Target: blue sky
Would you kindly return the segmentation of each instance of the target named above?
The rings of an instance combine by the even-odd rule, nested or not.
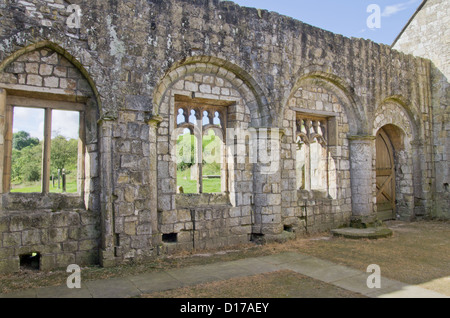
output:
[[[28,132],[33,137],[43,140],[44,130],[44,110],[31,108],[15,107],[14,109],[13,128],[13,132],[24,131]],[[78,138],[79,131],[79,113],[76,112],[53,110],[52,115],[52,138],[58,135],[62,135],[68,138]]]
[[[353,37],[369,39],[379,43],[391,45],[395,39],[423,1],[421,0],[314,0],[234,0],[234,2],[242,6],[253,7],[275,11],[281,14],[295,18],[309,24],[349,37]],[[368,6],[372,4],[377,4],[381,10],[381,28],[377,29],[369,29],[367,25],[367,20],[372,13],[367,11]]]
[[[421,0],[303,0],[235,0],[234,2],[243,6],[259,8],[277,12],[297,19],[309,24],[346,36],[370,39],[376,42],[391,45],[395,39],[423,1]],[[44,122],[44,111],[16,108],[14,119],[14,132],[21,130],[29,131],[32,136],[42,139]],[[70,138],[78,138],[78,113],[57,111],[53,113],[53,131]],[[381,29],[370,29],[367,25],[367,20],[372,13],[367,11],[369,5],[374,4],[379,5],[381,16]]]

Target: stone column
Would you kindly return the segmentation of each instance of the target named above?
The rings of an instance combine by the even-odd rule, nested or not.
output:
[[[0,158],[1,162],[0,167],[0,175],[2,178],[2,182],[0,182],[0,194],[3,194],[4,192],[3,180],[4,176],[4,160],[5,148],[5,144],[6,126],[7,128],[6,121],[6,90],[0,88]]]
[[[426,199],[423,192],[423,167],[426,161],[422,154],[424,145],[422,141],[419,140],[411,142],[413,167],[413,176],[414,198],[414,216],[422,216],[426,214]]]
[[[281,139],[284,134],[283,130],[268,128],[258,128],[258,161],[254,168],[254,194],[253,207],[254,213],[253,234],[264,235],[264,239],[268,241],[275,239],[283,233],[282,215],[281,206],[282,201],[281,188],[281,160],[280,156],[281,150]]]
[[[377,217],[374,208],[374,193],[373,152],[375,148],[376,137],[372,136],[354,136],[349,138],[350,144],[351,179],[352,199],[352,209],[353,213],[352,220],[352,224],[356,226],[370,227],[375,224]]]
[[[153,116],[148,120],[149,128],[149,141],[150,147],[149,151],[150,169],[150,177],[149,184],[152,185],[149,190],[150,192],[150,206],[151,224],[153,236],[153,245],[158,246],[161,242],[160,235],[155,235],[159,233],[158,224],[158,189],[157,185],[158,181],[157,168],[158,168],[157,151],[157,133],[158,127],[163,120],[163,118],[158,116]]]
[[[112,173],[113,169],[112,162],[113,158],[112,147],[112,133],[113,121],[104,119],[99,122],[99,130],[100,164],[101,170],[100,174],[101,190],[100,200],[101,208],[101,221],[102,233],[100,255],[100,262],[103,267],[110,267],[115,265],[115,248],[117,245],[115,234],[114,212],[113,200],[113,180]]]

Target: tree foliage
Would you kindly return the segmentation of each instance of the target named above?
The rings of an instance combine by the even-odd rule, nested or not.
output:
[[[13,134],[13,149],[15,149],[20,151],[26,147],[35,146],[39,144],[39,140],[40,139],[31,137],[29,133],[24,131],[20,131],[18,132]]]
[[[43,143],[38,140],[36,145],[34,138],[29,138],[29,134],[25,132],[24,134],[18,132],[17,139],[17,148],[15,144],[12,153],[12,166],[11,173],[12,181],[16,183],[29,182],[36,182],[41,180]],[[70,174],[71,170],[77,170],[78,152],[78,141],[75,139],[67,139],[59,134],[52,140],[51,151],[51,174],[56,175],[59,169],[66,169],[66,174]],[[24,147],[22,146],[27,144],[27,140],[30,144]]]
[[[34,146],[32,145],[26,147],[21,150],[13,149],[12,156],[12,180],[15,182],[33,182],[41,180],[42,160],[42,143],[37,143],[39,144]]]
[[[52,174],[56,175],[59,170],[66,169],[76,169],[77,162],[78,158],[78,141],[74,139],[67,139],[63,136],[59,135],[52,139],[51,156],[51,170]],[[71,171],[65,171],[68,173]]]

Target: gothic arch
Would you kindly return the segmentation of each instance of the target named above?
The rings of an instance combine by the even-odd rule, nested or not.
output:
[[[391,124],[396,126],[402,129],[410,139],[412,141],[420,141],[421,137],[420,126],[421,128],[419,116],[416,116],[409,104],[402,96],[398,95],[399,96],[391,96],[383,100],[376,109],[373,122],[373,134],[375,137],[379,129],[386,125]]]
[[[395,177],[397,185],[403,184],[395,189],[397,198],[397,214],[403,219],[410,219],[414,216],[415,210],[415,198],[419,198],[422,191],[422,179],[423,163],[420,158],[420,142],[421,138],[420,127],[418,121],[418,117],[414,116],[414,112],[402,96],[392,96],[383,100],[378,107],[375,113],[373,123],[373,135],[376,136],[382,131],[387,135],[391,142],[394,150],[395,172]]]
[[[40,49],[46,48],[51,50],[59,54],[65,58],[74,65],[73,66],[79,70],[83,76],[88,82],[93,93],[94,94],[98,109],[100,110],[102,109],[101,105],[102,105],[99,92],[98,91],[94,81],[82,63],[79,62],[79,59],[72,55],[66,50],[57,44],[50,41],[43,41],[30,45],[16,51],[3,60],[0,64],[0,72],[3,72],[6,67],[15,61],[20,57],[24,55]]]
[[[248,73],[238,66],[226,61],[215,57],[205,56],[198,56],[185,59],[174,64],[167,72],[163,79],[161,79],[155,90],[153,98],[153,106],[154,104],[153,115],[155,116],[159,115],[159,109],[164,100],[166,93],[176,81],[187,75],[195,73],[209,74],[217,76],[227,80],[235,86],[241,94],[251,112],[257,114],[253,118],[253,126],[258,127],[270,127],[273,121],[274,115],[273,111],[270,107],[266,97],[262,89]]]
[[[306,69],[297,77],[298,79],[295,83],[286,102],[283,104],[287,105],[289,101],[300,88],[305,85],[313,85],[324,88],[337,96],[345,110],[345,112],[348,118],[350,129],[350,135],[367,134],[368,128],[365,118],[367,118],[366,113],[360,102],[358,101],[353,93],[354,89],[342,79],[333,74],[314,69]],[[286,105],[285,110],[287,109]]]

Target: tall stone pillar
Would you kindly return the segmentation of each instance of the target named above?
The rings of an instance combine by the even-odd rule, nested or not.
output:
[[[158,206],[158,189],[157,185],[158,181],[157,168],[158,164],[157,155],[157,131],[159,126],[163,120],[163,118],[158,116],[153,116],[148,120],[149,128],[149,141],[150,147],[149,151],[150,169],[150,177],[149,184],[152,185],[149,190],[150,190],[150,204],[151,224],[153,236],[153,245],[157,247],[160,243],[160,235],[154,235],[159,232],[158,225],[158,214],[157,210]]]
[[[100,197],[101,209],[101,218],[102,236],[100,254],[100,262],[103,267],[110,267],[115,265],[115,248],[117,245],[115,234],[113,191],[113,179],[112,175],[113,171],[112,162],[113,158],[112,139],[112,133],[113,121],[104,119],[99,122],[99,143],[100,151],[101,183],[101,193]]]
[[[423,179],[426,177],[423,175],[424,169],[423,165],[426,165],[426,161],[423,154],[423,141],[418,140],[411,142],[412,153],[413,167],[413,176],[414,198],[414,216],[424,216],[426,213],[426,199],[423,192]]]
[[[0,88],[0,156],[1,160],[3,160],[5,152],[5,137],[7,133],[6,130],[6,90]],[[2,178],[2,182],[0,182],[0,194],[4,193],[3,181],[4,171],[4,164],[3,161],[0,165],[0,175]]]
[[[282,202],[281,187],[281,160],[280,156],[281,150],[281,139],[285,131],[275,128],[258,128],[258,162],[254,167],[254,193],[253,208],[254,212],[253,231],[253,235],[264,235],[265,240],[268,241],[275,239],[283,233],[282,215],[281,206]]]
[[[352,224],[356,226],[369,227],[375,224],[377,217],[374,208],[374,183],[373,162],[376,137],[370,136],[354,136],[349,138],[350,144],[351,179],[352,197]]]

